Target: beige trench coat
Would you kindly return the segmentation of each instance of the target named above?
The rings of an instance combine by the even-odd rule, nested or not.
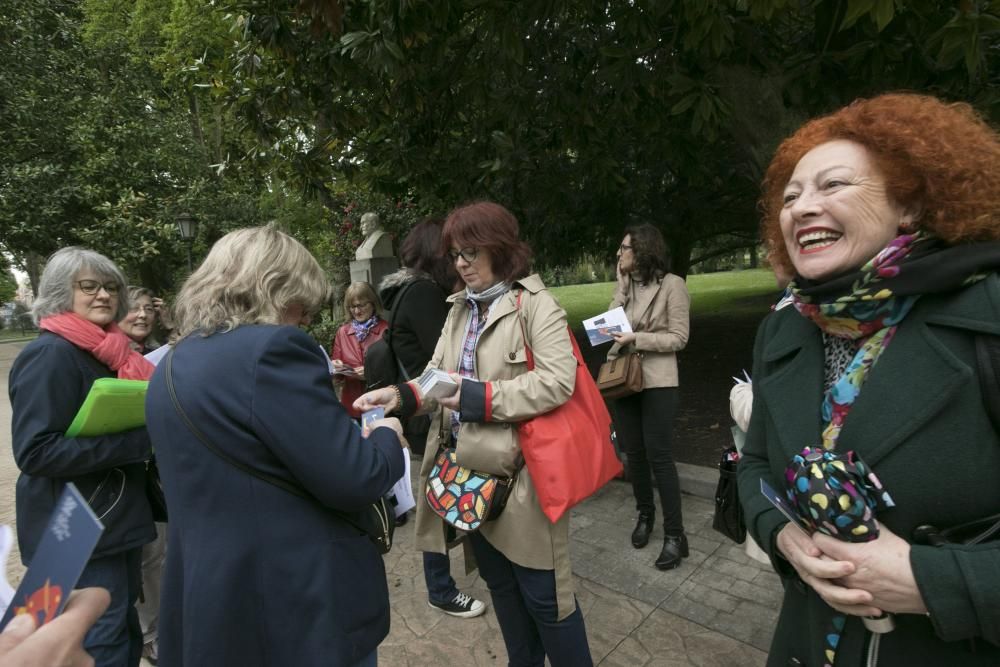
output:
[[[636,332],[636,341],[628,347],[642,353],[643,388],[674,387],[679,386],[679,378],[676,353],[685,347],[689,334],[689,318],[690,298],[683,279],[673,274],[666,274],[659,285],[651,283],[642,288],[633,280],[627,293],[617,288],[608,309],[623,306],[628,321]],[[623,352],[616,343],[609,351],[608,360],[613,359]]]
[[[571,397],[575,382],[576,362],[568,335],[566,315],[536,274],[514,282],[512,290],[498,298],[480,336],[475,359],[475,378],[492,384],[491,422],[461,424],[457,444],[457,461],[463,466],[488,473],[508,475],[513,472],[520,452],[517,424],[559,406]],[[575,610],[568,545],[569,512],[553,525],[543,513],[527,466],[521,468],[502,516],[482,526],[479,533],[515,564],[534,569],[555,570],[560,621]],[[455,372],[458,368],[469,312],[463,291],[448,298],[452,305],[429,366]],[[446,553],[445,523],[431,511],[423,497],[424,488],[418,488],[416,544],[419,550]],[[433,413],[420,479],[425,479],[431,470],[440,439],[450,428],[450,411],[429,400],[419,410]],[[527,370],[524,340],[516,308],[517,293],[523,289],[521,308],[529,343],[536,364],[532,373]],[[465,549],[466,563],[475,563],[470,548]]]

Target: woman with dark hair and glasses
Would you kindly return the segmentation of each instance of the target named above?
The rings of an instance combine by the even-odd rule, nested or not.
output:
[[[130,311],[124,275],[112,261],[96,252],[73,246],[54,253],[45,264],[32,314],[42,333],[19,353],[9,373],[9,393],[12,409],[12,444],[15,461],[21,473],[17,482],[16,503],[18,540],[24,565],[30,566],[51,514],[67,482],[75,484],[105,528],[79,580],[78,587],[100,586],[111,591],[111,603],[84,639],[84,646],[99,666],[139,665],[142,636],[135,605],[140,589],[140,548],[155,538],[152,512],[146,496],[145,461],[151,457],[151,444],[145,427],[108,435],[69,438],[65,434],[96,379],[112,377],[146,380],[155,368],[130,347],[130,341],[116,325]]]
[[[441,249],[441,237],[444,220],[440,218],[429,218],[415,225],[400,245],[400,259],[404,268],[384,278],[380,284],[380,296],[393,326],[383,334],[395,358],[406,373],[406,379],[419,377],[431,358],[450,309],[447,299],[449,295],[458,290],[460,283],[452,261]],[[450,571],[450,561],[447,554],[427,551],[423,553],[424,572],[430,606],[448,615],[461,618],[477,617],[486,611],[486,606],[482,601],[459,591]],[[405,421],[404,432],[413,452],[423,456],[430,422],[427,416],[418,416]]]
[[[382,305],[372,286],[366,282],[354,282],[347,289],[344,298],[344,310],[347,320],[337,331],[332,346],[330,355],[335,371],[349,371],[351,375],[335,374],[335,382],[341,385],[341,402],[353,419],[360,419],[362,413],[353,407],[354,401],[365,392],[365,381],[364,358],[367,350],[373,343],[381,338],[389,324],[381,317]]]
[[[467,563],[472,556],[488,586],[511,666],[543,666],[546,656],[553,667],[592,665],[583,616],[573,594],[569,550],[569,512],[554,524],[543,514],[529,470],[523,467],[517,425],[566,403],[574,389],[577,362],[570,343],[565,313],[536,275],[529,275],[530,247],[519,239],[517,219],[505,208],[493,202],[479,202],[455,208],[446,219],[441,242],[466,288],[448,298],[451,308],[428,366],[448,371],[460,386],[453,396],[436,400],[422,395],[414,381],[366,393],[354,404],[363,411],[379,405],[407,416],[420,412],[433,415],[421,474],[424,479],[429,475],[439,443],[455,447],[459,465],[495,475],[516,476],[503,514],[466,536]],[[449,528],[425,503],[417,504],[416,544],[420,550],[446,554]],[[533,352],[535,367],[528,370],[527,347]]]
[[[628,228],[618,251],[617,286],[609,308],[623,307],[633,332],[612,333],[615,342],[608,354],[608,360],[633,352],[642,353],[643,391],[616,400],[614,413],[616,433],[626,452],[638,517],[631,539],[632,545],[639,550],[648,544],[655,522],[655,505],[651,471],[659,493],[663,516],[664,539],[661,551],[654,564],[660,570],[676,568],[688,554],[688,544],[684,531],[678,475],[672,452],[673,423],[678,404],[678,373],[676,353],[685,347],[689,332],[689,296],[683,279],[669,272],[668,252],[661,233],[653,225],[643,224]]]

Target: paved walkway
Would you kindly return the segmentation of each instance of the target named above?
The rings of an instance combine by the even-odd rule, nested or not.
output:
[[[764,665],[782,591],[775,574],[711,529],[712,504],[707,498],[684,495],[684,513],[691,553],[680,568],[663,573],[653,567],[663,535],[658,528],[646,549],[634,550],[629,543],[635,513],[628,484],[614,482],[573,510],[571,549],[579,603],[585,616],[594,664],[625,667],[722,666]],[[379,649],[379,667],[422,667],[435,664],[505,666],[506,653],[492,609],[478,619],[456,620],[428,607],[420,554],[413,549],[413,521],[398,529],[396,543],[386,560],[392,611],[391,632]],[[11,362],[22,344],[2,344],[0,352],[0,523],[14,524],[14,484],[17,474],[10,451],[10,407],[7,398],[7,377]],[[474,574],[465,577],[461,548],[453,551],[452,571],[462,590],[488,601],[485,583]],[[15,553],[7,565],[8,576],[15,586],[23,571]]]

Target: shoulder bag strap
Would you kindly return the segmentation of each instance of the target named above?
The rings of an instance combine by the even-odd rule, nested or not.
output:
[[[643,318],[650,314],[652,308],[655,303],[656,298],[666,278],[666,273],[658,283],[658,285],[649,303],[646,308],[640,316],[638,324],[642,324]],[[634,292],[634,282],[630,282],[630,287]],[[639,331],[638,326],[632,328],[634,332]],[[647,320],[646,324],[647,328],[649,324]]]
[[[208,449],[221,459],[245,473],[282,489],[296,496],[318,502],[315,498],[300,487],[281,478],[255,470],[246,464],[232,457],[213,444],[193,423],[182,408],[177,398],[172,379],[172,358],[176,347],[172,347],[166,358],[166,378],[167,388],[174,408],[192,434]],[[345,514],[335,509],[323,506],[326,510],[358,530],[367,533],[363,528]]]
[[[521,288],[518,292],[516,299],[516,309],[524,343],[527,366],[529,371],[533,370],[535,366],[534,361],[533,354],[527,340],[523,318],[523,312],[521,308],[521,302],[523,291]]]

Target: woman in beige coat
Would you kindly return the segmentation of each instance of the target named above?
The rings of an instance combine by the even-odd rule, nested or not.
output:
[[[421,473],[423,479],[430,473],[438,446],[456,444],[458,464],[479,471],[506,476],[518,473],[504,512],[465,539],[467,562],[475,562],[487,584],[512,666],[542,666],[547,656],[552,667],[592,665],[583,617],[573,594],[568,543],[569,513],[552,525],[543,513],[528,469],[522,465],[517,424],[555,408],[568,400],[574,390],[576,362],[569,340],[565,314],[536,275],[526,276],[531,251],[518,237],[518,222],[506,208],[492,202],[479,202],[456,208],[447,218],[441,239],[467,289],[450,297],[451,308],[429,366],[448,371],[460,385],[458,394],[439,400],[422,400],[414,383],[378,390],[362,396],[356,404],[363,411],[379,405],[407,416],[417,412],[434,414]],[[416,539],[419,550],[445,553],[448,540],[447,526],[421,501],[417,511]],[[536,367],[528,371],[522,322]]]
[[[634,332],[612,334],[616,341],[608,355],[609,359],[635,351],[642,353],[643,391],[617,400],[614,410],[616,433],[627,454],[630,475],[639,518],[631,537],[632,545],[638,549],[648,544],[655,520],[655,504],[650,472],[655,479],[663,512],[664,542],[654,566],[662,570],[676,568],[688,554],[688,544],[684,532],[678,475],[672,453],[673,422],[678,403],[678,373],[676,352],[685,347],[689,332],[689,297],[684,280],[668,271],[666,246],[659,230],[648,224],[628,228],[618,251],[618,283],[610,308],[623,307]]]

